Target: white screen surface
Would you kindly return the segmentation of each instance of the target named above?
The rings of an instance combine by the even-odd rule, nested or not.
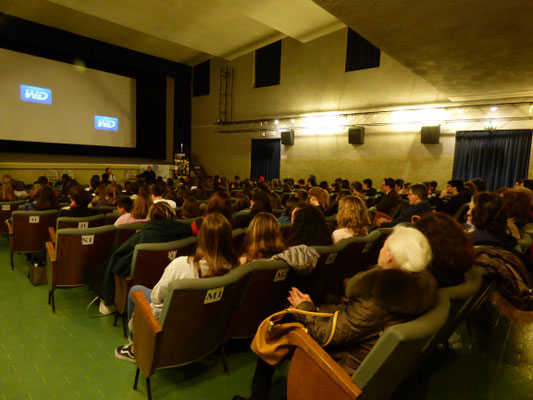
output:
[[[136,144],[136,106],[135,79],[55,61],[12,51],[0,49],[0,140],[9,140],[54,143],[135,148]],[[21,85],[46,89],[50,91],[33,91]]]

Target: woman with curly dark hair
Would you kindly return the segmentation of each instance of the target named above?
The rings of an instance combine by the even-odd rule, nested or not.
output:
[[[288,246],[293,246],[303,244],[308,246],[319,245],[332,245],[333,243],[330,230],[325,219],[323,214],[319,208],[307,203],[298,203],[295,207],[292,213],[291,224],[291,232],[288,241]]]
[[[427,269],[435,277],[440,288],[458,285],[464,281],[464,273],[468,271],[473,265],[475,258],[475,254],[471,239],[468,234],[464,232],[460,224],[453,217],[441,212],[437,212],[426,215],[416,222],[416,228],[422,232],[427,237],[433,254],[433,258]]]
[[[517,188],[508,189],[502,192],[503,205],[508,221],[509,228],[514,224],[520,232],[525,224],[529,223],[532,208],[533,192],[527,188],[519,187]]]
[[[472,198],[467,216],[475,228],[475,231],[469,233],[473,241],[473,245],[489,245],[512,249],[516,246],[516,239],[507,233],[507,217],[503,205],[503,200],[496,192],[480,192]]]

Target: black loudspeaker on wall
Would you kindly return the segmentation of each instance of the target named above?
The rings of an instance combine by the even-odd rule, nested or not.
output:
[[[353,128],[349,128],[348,132],[349,144],[364,144],[364,128],[362,127],[351,127]]]
[[[281,143],[285,145],[293,145],[294,143],[294,131],[290,130],[291,131],[282,131],[281,134]]]
[[[439,143],[440,135],[440,125],[436,126],[423,126],[421,129],[421,143],[424,144],[437,144]]]

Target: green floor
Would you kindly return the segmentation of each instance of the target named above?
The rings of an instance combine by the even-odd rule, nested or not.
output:
[[[137,391],[132,390],[136,365],[117,360],[112,353],[115,347],[124,343],[121,326],[113,327],[113,316],[100,317],[96,305],[85,309],[94,296],[86,287],[56,291],[56,314],[52,313],[47,303],[47,286],[33,287],[27,278],[28,264],[24,255],[15,255],[15,271],[10,271],[7,235],[0,235],[0,291],[2,298],[0,315],[0,399],[146,399],[145,382],[141,380]],[[417,377],[405,383],[396,395],[395,399],[533,399],[533,328],[509,323],[485,312],[475,323],[473,340],[462,326],[461,339],[454,344],[455,350],[435,354]],[[248,343],[231,344],[229,359],[230,376],[226,376],[216,354],[203,361],[184,368],[175,368],[157,371],[151,379],[153,400],[176,399],[230,399],[235,394],[248,395],[256,357],[248,350]],[[278,384],[271,398],[282,398],[283,386]]]

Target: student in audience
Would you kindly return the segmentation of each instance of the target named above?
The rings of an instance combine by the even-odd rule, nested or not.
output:
[[[184,219],[196,218],[200,216],[201,215],[200,206],[200,202],[193,196],[188,196],[183,203],[181,209],[181,218]]]
[[[124,224],[137,223],[146,222],[149,210],[153,203],[151,196],[149,194],[147,187],[144,185],[139,188],[138,194],[134,202],[130,212],[128,212],[121,216],[115,221],[114,225],[117,226]]]
[[[463,181],[457,179],[453,179],[448,181],[448,185],[446,189],[441,192],[440,196],[437,200],[436,209],[449,215],[454,216],[455,214],[464,203],[468,202],[468,198],[464,197],[463,190],[464,186]]]
[[[133,304],[131,300],[131,292],[141,290],[150,302],[154,316],[159,319],[168,290],[168,285],[173,281],[179,279],[197,279],[224,275],[238,265],[239,261],[234,249],[231,226],[223,215],[216,213],[212,213],[206,216],[198,235],[198,246],[194,256],[182,256],[175,259],[167,266],[161,278],[152,290],[142,286],[134,286],[130,291],[128,303],[128,314],[129,320],[133,313]],[[132,344],[117,347],[115,351],[116,357],[124,361],[135,362],[134,349]]]
[[[68,195],[71,202],[70,206],[66,209],[62,209],[59,214],[60,217],[85,217],[95,215],[99,213],[98,209],[88,207],[90,203],[92,198],[91,194],[84,190],[83,186],[77,185],[70,188]]]
[[[232,214],[233,214],[231,198],[226,192],[217,190],[210,197],[207,203],[205,213],[207,215],[213,213],[219,213],[225,216],[228,221],[232,227],[235,227],[235,220]]]
[[[381,200],[376,207],[376,211],[386,214],[389,216],[391,216],[400,201],[400,195],[394,190],[395,186],[395,181],[391,178],[385,178],[382,183],[381,189],[385,194]]]
[[[272,213],[272,208],[269,194],[262,190],[256,190],[252,198],[251,203],[251,208],[249,213],[237,216],[236,221],[236,228],[246,228],[250,223],[255,216],[261,212]]]
[[[106,270],[102,290],[97,287],[98,283],[95,283],[95,291],[103,297],[106,306],[113,306],[115,289],[114,275],[123,276],[130,274],[131,270],[131,263],[133,256],[135,245],[142,243],[162,243],[182,239],[191,236],[196,235],[202,220],[199,219],[190,224],[175,221],[176,217],[174,209],[166,202],[155,203],[151,206],[147,217],[148,221],[144,229],[136,233],[125,242],[112,256]]]
[[[328,211],[330,199],[329,193],[325,190],[318,187],[312,187],[309,191],[308,195],[309,197],[309,202],[313,205],[317,207],[324,213]]]
[[[166,192],[166,188],[164,188],[157,184],[155,184],[150,187],[150,191],[152,199],[154,203],[163,202],[165,202],[169,204],[172,208],[176,208],[176,204],[173,200],[165,199],[163,198],[163,194],[167,193]]]
[[[333,243],[336,243],[342,239],[357,236],[364,236],[368,234],[368,228],[371,223],[368,214],[367,209],[364,203],[359,197],[351,196],[346,196],[341,199],[339,203],[339,207],[336,219],[337,221],[337,229],[332,234]]]
[[[285,205],[285,210],[282,216],[278,219],[278,223],[280,224],[289,223],[291,222],[291,218],[292,212],[295,206],[299,203],[299,199],[294,196],[291,196],[286,200]]]
[[[357,197],[362,198],[366,196],[365,192],[364,192],[362,183],[358,181],[354,182],[352,182],[351,187],[352,194]]]
[[[237,212],[245,210],[247,210],[251,207],[251,203],[250,199],[247,195],[240,193],[242,194],[237,195],[235,205],[235,211]]]
[[[529,221],[532,209],[533,193],[530,189],[520,187],[504,190],[502,196],[504,209],[507,217],[507,223],[510,233],[518,240],[522,237],[524,233],[523,231],[524,227]]]
[[[101,182],[97,187],[95,190],[93,199],[92,200],[93,205],[97,204],[101,201],[105,201],[106,192],[106,188],[109,183],[104,183],[104,181],[101,181]],[[68,193],[68,190],[67,192],[63,191],[63,193]]]
[[[416,228],[422,232],[429,241],[432,250],[433,258],[427,270],[436,278],[439,288],[459,285],[464,282],[464,275],[473,265],[475,258],[474,250],[470,236],[464,232],[461,225],[452,217],[444,213],[438,212],[428,214],[416,222]]]
[[[427,200],[428,196],[428,188],[423,184],[419,183],[410,185],[408,191],[408,197],[410,206],[406,209],[402,215],[389,222],[385,221],[380,223],[380,227],[393,227],[400,223],[409,222],[416,222],[416,219],[433,212],[433,211]]]
[[[414,228],[396,227],[385,243],[380,253],[378,266],[368,271],[357,274],[348,283],[346,289],[347,302],[340,305],[325,305],[317,308],[310,297],[293,287],[289,294],[289,301],[293,307],[310,312],[310,314],[293,314],[296,319],[304,324],[310,336],[325,348],[333,358],[349,375],[353,374],[377,341],[383,330],[391,326],[409,321],[429,311],[437,302],[437,283],[431,274],[425,271],[431,259],[431,251],[429,243],[423,234]],[[267,400],[275,368],[258,358],[252,384],[251,400]],[[324,312],[339,312],[334,325],[333,318],[315,317],[312,313],[317,311]],[[244,400],[242,396],[234,396],[232,400]]]
[[[9,182],[5,182],[0,188],[0,201],[14,201],[17,199],[15,193],[14,189],[11,183]]]
[[[363,192],[364,192],[366,196],[372,197],[376,196],[377,192],[375,188],[372,187],[373,183],[374,182],[370,179],[368,178],[363,180]]]
[[[89,187],[86,189],[89,193],[94,194],[96,189],[100,184],[100,177],[97,175],[93,175],[90,180]]]
[[[117,213],[121,215],[124,215],[131,212],[133,206],[133,202],[131,198],[127,197],[121,197],[123,198],[119,198],[119,199],[116,205],[117,205]]]
[[[254,217],[249,226],[244,240],[242,254],[239,260],[242,265],[256,259],[263,258],[269,258],[276,254],[285,250],[285,246],[283,242],[279,225],[276,219],[272,214],[261,212]]]
[[[97,207],[106,206],[116,206],[117,203],[119,199],[119,197],[121,190],[120,186],[115,183],[111,183],[106,186],[105,191],[105,197],[100,199],[97,204]]]
[[[32,198],[29,202],[25,204],[24,209],[26,211],[39,211],[55,209],[59,209],[59,203],[56,194],[50,186],[45,186],[37,185]]]
[[[467,215],[471,216],[471,220],[475,230],[469,233],[474,245],[488,245],[500,247],[510,250],[514,249],[517,243],[516,239],[507,233],[507,217],[503,205],[503,199],[497,194],[493,192],[481,192],[473,197],[470,204],[470,209]]]
[[[308,198],[308,194],[305,190],[301,189],[298,190],[297,189],[294,195],[299,199],[299,201],[303,202],[307,202]]]
[[[323,214],[318,208],[308,203],[303,203],[299,202],[294,208],[291,217],[291,232],[287,244],[290,246],[304,244],[308,246],[319,245],[329,245],[333,244],[330,231]]]

